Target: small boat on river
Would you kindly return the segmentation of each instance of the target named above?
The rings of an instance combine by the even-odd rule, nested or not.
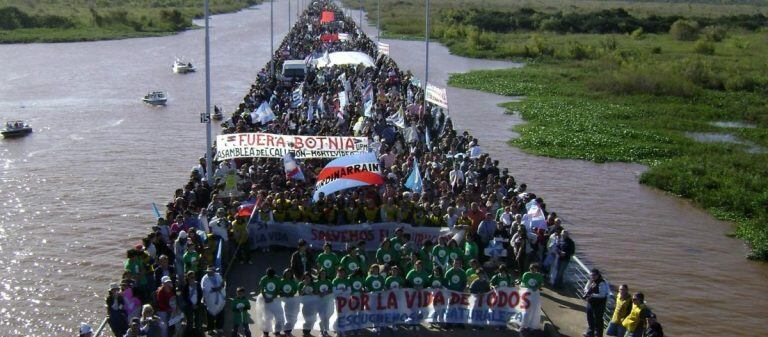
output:
[[[26,123],[20,120],[10,121],[6,122],[6,126],[0,133],[2,133],[3,137],[6,138],[22,137],[27,135],[32,132],[32,128]]]
[[[167,101],[167,95],[165,92],[157,91],[153,91],[144,96],[142,99],[145,103],[153,105],[165,105]]]
[[[219,106],[214,105],[214,111],[211,117],[213,120],[217,120],[218,121],[223,119],[223,114],[221,108],[217,107]]]
[[[183,74],[196,71],[195,67],[193,66],[191,62],[188,62],[181,59],[177,58],[174,63],[172,67],[174,73]]]

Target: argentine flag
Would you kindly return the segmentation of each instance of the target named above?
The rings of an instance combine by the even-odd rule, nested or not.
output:
[[[423,181],[419,169],[417,160],[414,157],[414,167],[412,171],[406,181],[404,185],[407,188],[417,193],[422,193],[423,189]]]

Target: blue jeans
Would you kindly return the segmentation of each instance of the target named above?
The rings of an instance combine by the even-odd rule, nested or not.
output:
[[[563,286],[563,281],[565,272],[567,269],[570,262],[570,259],[569,259],[565,261],[562,260],[558,261],[557,272],[555,279],[554,285],[552,285],[556,288],[562,288]]]
[[[611,322],[611,324],[610,322],[606,331],[606,335],[610,336],[623,337],[624,337],[626,333],[626,329],[620,324]]]
[[[588,327],[588,334],[597,337],[602,337],[603,333],[604,322],[603,317],[605,309],[605,299],[601,300],[588,300],[586,308],[586,312]]]

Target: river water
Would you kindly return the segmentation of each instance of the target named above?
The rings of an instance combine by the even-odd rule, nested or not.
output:
[[[205,147],[205,128],[198,120],[204,106],[203,30],[197,30],[166,37],[60,44],[0,45],[0,119],[24,118],[36,131],[26,138],[0,141],[0,271],[0,336],[59,336],[70,333],[81,320],[97,325],[104,313],[103,300],[108,283],[119,278],[124,251],[137,242],[153,223],[150,202],[165,203],[175,188],[180,187]],[[765,318],[768,314],[768,265],[745,261],[743,243],[723,235],[732,229],[685,202],[637,183],[637,175],[646,168],[631,164],[602,164],[531,156],[505,144],[511,135],[510,127],[521,121],[495,105],[510,98],[449,87],[451,114],[459,128],[469,130],[480,139],[480,144],[532,190],[545,197],[550,209],[562,214],[571,224],[578,252],[603,269],[613,283],[629,283],[632,289],[643,290],[669,332],[677,336],[768,335]],[[212,17],[212,101],[228,111],[236,106],[269,54],[269,6]],[[469,59],[452,56],[443,46],[431,44],[430,82],[444,86],[449,73],[479,69],[521,66],[513,63]],[[423,43],[412,41],[389,41],[392,55],[404,69],[411,69],[423,79]],[[141,103],[139,97],[151,90],[166,90],[170,97],[167,107],[152,108]],[[193,60],[201,71],[195,74],[173,75],[169,66],[177,55]],[[275,2],[276,45],[287,30],[286,1]]]

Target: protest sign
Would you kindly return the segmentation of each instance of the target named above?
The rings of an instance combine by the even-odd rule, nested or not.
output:
[[[308,295],[286,298],[265,299],[261,295],[257,299],[254,321],[258,331],[274,331],[274,323],[289,322],[295,323],[296,328],[319,330],[320,323],[328,324],[330,330],[343,332],[369,328],[399,325],[415,325],[425,323],[440,323],[463,324],[482,326],[505,326],[510,323],[515,324],[522,328],[540,329],[541,302],[539,291],[520,287],[501,287],[486,293],[471,294],[441,289],[420,289],[400,288],[377,292],[351,294],[347,292],[331,294],[325,296]]]
[[[448,104],[447,93],[445,88],[441,88],[428,83],[426,90],[426,99],[427,101],[446,109],[448,109]]]
[[[261,133],[236,133],[217,136],[216,152],[216,160],[225,160],[235,158],[250,158],[254,157],[283,158],[286,153],[291,153],[295,159],[312,158],[334,158],[359,153],[367,152],[369,141],[366,137],[316,136],[302,136]]]
[[[371,185],[381,185],[384,183],[380,168],[380,164],[377,157],[372,153],[361,153],[342,157],[335,159],[329,163],[320,172],[317,177],[316,188],[313,198],[316,201],[321,193],[330,194],[338,191],[355,187]]]

